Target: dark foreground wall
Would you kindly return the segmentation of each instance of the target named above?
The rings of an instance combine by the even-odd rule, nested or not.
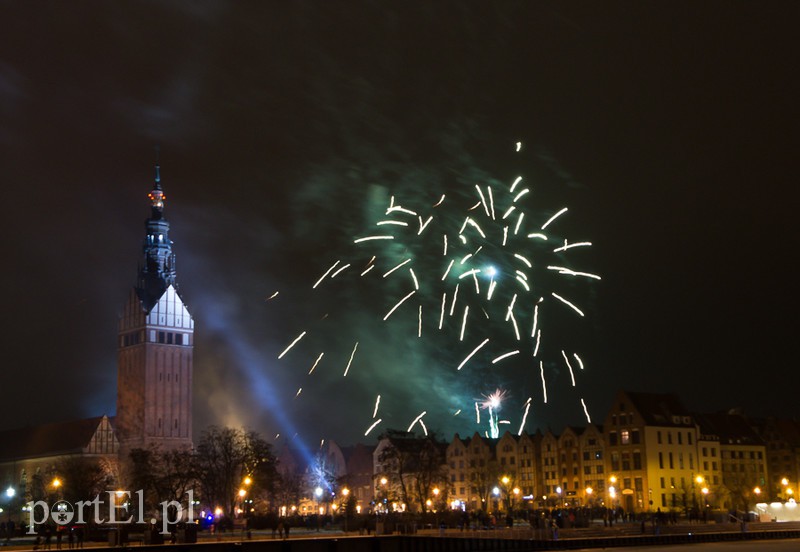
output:
[[[777,530],[740,533],[713,533],[627,536],[556,540],[521,540],[490,538],[460,538],[413,536],[386,536],[330,538],[295,538],[288,540],[269,540],[234,542],[216,542],[195,544],[124,547],[125,552],[447,552],[498,551],[519,552],[545,550],[569,550],[590,548],[682,544],[743,540],[800,539],[800,530]],[[110,552],[124,550],[117,548],[92,548],[93,552]]]

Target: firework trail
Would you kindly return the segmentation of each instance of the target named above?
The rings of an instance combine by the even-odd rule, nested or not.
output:
[[[566,367],[572,388],[585,365],[578,353],[556,343],[558,332],[548,330],[548,321],[570,317],[570,325],[586,316],[576,291],[581,285],[602,279],[599,275],[579,269],[580,253],[593,245],[588,241],[570,241],[557,231],[572,214],[564,205],[548,210],[537,205],[533,188],[520,175],[509,184],[479,183],[468,191],[454,194],[435,194],[436,200],[426,204],[418,198],[390,197],[382,216],[365,232],[352,238],[354,253],[331,264],[311,286],[316,294],[334,280],[347,279],[360,288],[371,281],[382,294],[374,307],[376,324],[398,324],[416,338],[448,342],[449,361],[438,363],[437,370],[449,370],[481,380],[486,373],[525,372],[541,386],[536,399],[548,403],[548,387]],[[511,395],[499,388],[488,396],[475,389],[472,396],[483,396],[481,408],[488,411],[489,434],[497,438],[502,421],[496,416],[501,403]],[[353,347],[343,373],[364,369],[356,356],[359,336],[352,336]],[[291,356],[311,329],[296,335],[285,347],[279,357]],[[520,407],[522,432],[534,399],[530,398]],[[411,428],[418,424],[424,429],[423,414],[409,418]],[[367,433],[376,427],[379,395]],[[318,365],[325,352],[315,351],[316,360],[308,373],[309,377]],[[590,415],[582,397],[579,404],[588,420]],[[457,405],[459,413],[467,404]]]

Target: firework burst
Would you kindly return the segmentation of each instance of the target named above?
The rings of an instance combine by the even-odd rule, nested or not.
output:
[[[478,386],[485,385],[489,372],[522,371],[541,381],[541,403],[547,403],[548,365],[553,379],[555,371],[569,373],[569,386],[574,387],[585,364],[578,353],[563,346],[562,332],[548,332],[546,322],[555,318],[584,319],[586,310],[573,295],[581,282],[590,283],[601,279],[599,275],[579,268],[580,252],[593,246],[590,241],[573,241],[558,233],[559,224],[570,215],[568,207],[530,210],[534,189],[519,176],[508,183],[475,184],[466,194],[436,194],[436,201],[425,204],[418,198],[389,197],[381,216],[376,219],[372,230],[353,237],[354,250],[347,258],[334,261],[311,286],[315,291],[345,277],[360,289],[371,283],[378,290],[376,323],[395,324],[419,341],[433,340],[447,346],[428,349],[448,352],[436,360],[437,369],[472,375]],[[509,393],[499,390],[485,396],[475,389],[485,400],[475,403],[478,423],[481,409],[488,411],[491,436],[498,437],[500,424],[509,422],[498,419],[497,412]],[[357,362],[359,337],[352,336],[350,353],[342,372],[345,378]],[[288,339],[279,357],[285,357],[306,338],[308,331],[304,329]],[[522,407],[521,434],[534,398],[530,397]],[[380,422],[376,402],[367,434]],[[311,375],[325,352],[315,352]],[[427,410],[410,421],[425,428],[423,417]],[[585,401],[581,397],[580,404],[589,419]]]

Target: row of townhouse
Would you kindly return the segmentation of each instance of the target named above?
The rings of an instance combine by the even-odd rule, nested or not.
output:
[[[557,505],[621,507],[628,512],[655,511],[684,511],[703,508],[746,509],[759,502],[791,499],[799,477],[800,435],[798,422],[769,420],[749,420],[739,414],[694,414],[687,410],[676,395],[619,391],[602,425],[567,427],[558,435],[550,431],[516,435],[507,433],[498,439],[488,439],[478,434],[466,439],[456,435],[446,450],[446,464],[451,503],[472,509],[501,506],[550,507]]]

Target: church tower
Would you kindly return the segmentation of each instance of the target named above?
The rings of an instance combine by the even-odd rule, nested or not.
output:
[[[165,450],[192,446],[192,423],[193,321],[177,289],[175,258],[169,236],[169,224],[163,215],[165,197],[160,180],[160,167],[156,165],[155,187],[148,195],[151,205],[151,213],[145,224],[146,232],[143,248],[143,262],[139,269],[137,285],[131,290],[119,322],[118,365],[118,385],[116,427],[123,452],[156,444]]]

